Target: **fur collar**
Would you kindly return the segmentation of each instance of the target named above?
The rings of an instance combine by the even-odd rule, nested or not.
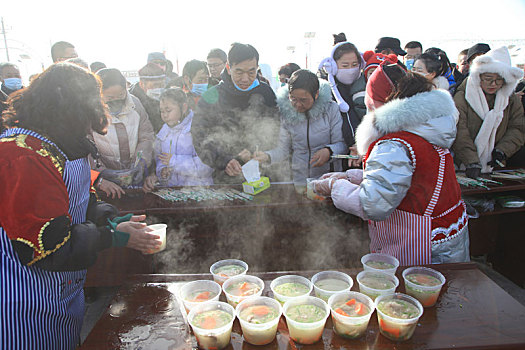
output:
[[[370,144],[386,134],[400,131],[404,131],[413,127],[427,122],[433,119],[445,116],[452,116],[457,119],[458,113],[451,95],[448,91],[436,89],[431,91],[417,94],[409,98],[392,100],[374,111],[365,116],[356,131],[356,142],[359,154],[365,155]]]
[[[277,102],[283,121],[288,124],[293,125],[306,121],[306,117],[304,113],[300,113],[294,108],[289,100],[289,90],[287,85],[277,90]],[[330,85],[326,82],[320,80],[319,96],[315,102],[309,112],[311,122],[321,117],[326,109],[333,103]]]

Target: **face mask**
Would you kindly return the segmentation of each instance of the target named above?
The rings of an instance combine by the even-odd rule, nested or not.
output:
[[[122,110],[125,104],[126,100],[127,99],[123,99],[121,100],[116,100],[110,101],[106,103],[108,105],[110,112],[111,115],[115,116],[119,114]]]
[[[161,93],[162,94],[165,90],[165,88],[157,88],[155,89],[151,89],[147,90],[146,95],[151,98],[156,100],[160,100]]]
[[[409,71],[411,70],[414,64],[415,60],[413,59],[407,59],[405,63],[406,66]]]
[[[22,84],[22,80],[19,78],[6,78],[8,79],[4,79],[3,85],[7,88],[14,91],[21,89],[23,85]]]
[[[205,92],[206,92],[208,88],[208,84],[206,83],[200,84],[196,84],[194,83],[192,87],[192,92],[199,96],[200,96]]]
[[[342,83],[348,85],[350,85],[359,78],[360,74],[360,67],[354,67],[356,68],[342,69],[338,69],[338,71],[336,74],[336,78]]]
[[[232,79],[232,81],[234,85],[238,90],[246,92],[251,90],[258,86],[259,86],[260,83],[258,79],[255,79],[253,83],[246,89],[242,89],[234,83]]]

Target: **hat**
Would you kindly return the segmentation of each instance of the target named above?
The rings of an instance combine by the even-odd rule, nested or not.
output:
[[[477,43],[470,48],[468,49],[467,56],[467,61],[470,61],[472,57],[473,56],[477,54],[485,54],[490,51],[490,47],[488,44],[482,43]]]
[[[369,70],[373,68],[377,68],[380,64],[386,60],[390,61],[392,63],[397,63],[398,61],[397,56],[394,54],[385,55],[380,53],[376,53],[373,51],[369,50],[364,52],[363,57],[366,63],[365,65],[364,72],[365,79],[367,78]]]
[[[390,37],[383,37],[379,39],[378,43],[375,48],[375,52],[380,51],[387,48],[392,50],[398,55],[404,56],[406,53],[405,51],[401,49],[400,44],[400,40],[396,38]]]
[[[166,61],[166,59],[165,55],[161,52],[153,52],[148,54],[148,58],[147,61],[148,63],[157,60]]]
[[[376,109],[385,103],[387,98],[395,88],[398,80],[393,73],[394,70],[400,74],[405,72],[402,67],[395,63],[391,63],[388,59],[381,63],[377,69],[371,75],[366,86],[365,104],[367,105],[368,110]]]

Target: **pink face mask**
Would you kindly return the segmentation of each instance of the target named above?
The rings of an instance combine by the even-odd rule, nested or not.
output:
[[[342,69],[338,69],[336,76],[337,80],[346,85],[350,85],[358,79],[360,75],[361,71],[360,67],[356,67],[354,68]]]

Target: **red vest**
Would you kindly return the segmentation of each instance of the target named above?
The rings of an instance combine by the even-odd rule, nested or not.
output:
[[[466,224],[465,208],[461,199],[461,190],[456,178],[452,155],[447,151],[431,144],[423,138],[410,132],[402,131],[385,135],[371,144],[363,161],[363,165],[366,169],[366,161],[376,143],[385,140],[394,140],[402,143],[408,148],[414,169],[410,188],[397,209],[419,215],[424,215],[431,200],[435,204],[434,209],[428,213],[432,218],[433,242],[451,238],[461,230]],[[444,167],[440,168],[440,157],[438,152],[446,152]],[[433,196],[436,186],[441,186],[440,194],[435,199]],[[442,183],[437,182],[441,171],[442,173]],[[443,230],[448,234],[438,233]]]

